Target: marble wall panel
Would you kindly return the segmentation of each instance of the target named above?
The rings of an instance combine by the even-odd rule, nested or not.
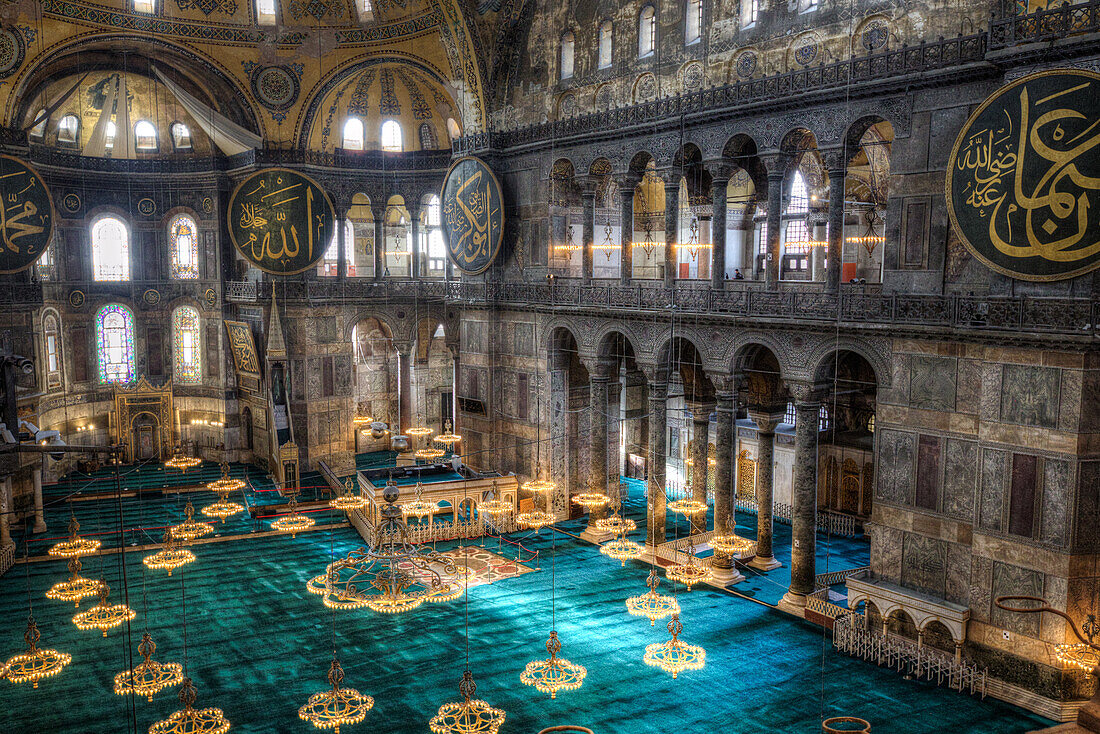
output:
[[[1067,600],[1068,584],[1067,580],[1058,576],[1046,575],[1043,596],[1054,608],[1065,609]],[[1066,633],[1066,624],[1064,619],[1056,615],[1048,614],[1041,614],[1040,619],[1040,639],[1052,643],[1063,643]]]
[[[517,355],[522,356],[534,356],[534,324],[516,322],[514,326],[513,352]]]
[[[1079,430],[1091,432],[1100,430],[1100,409],[1095,408],[1100,405],[1100,370],[1087,370],[1082,375],[1082,390],[1080,398],[1080,404],[1085,407],[1080,416]]]
[[[969,414],[980,414],[982,365],[980,361],[969,359],[959,359],[957,373],[957,388],[955,406],[957,412]]]
[[[1002,527],[1002,520],[1007,470],[1007,452],[988,448],[984,448],[982,452],[982,470],[981,491],[979,505],[979,527],[986,530],[1000,531]]]
[[[982,556],[974,555],[972,558],[970,586],[970,606],[972,619],[989,623],[993,605],[992,588],[993,560]]]
[[[1001,410],[1001,389],[1002,365],[995,363],[983,363],[981,373],[980,418],[985,421],[995,421],[1000,420]]]
[[[943,512],[955,518],[971,524],[974,520],[974,503],[975,491],[978,485],[978,442],[950,438],[946,441],[943,495]]]
[[[336,355],[334,359],[335,385],[335,394],[341,396],[351,394],[352,370],[351,355]]]
[[[902,571],[903,544],[905,533],[899,529],[879,525],[880,535],[880,543],[877,554],[872,550],[872,558],[879,555],[881,570],[881,578],[892,583],[901,583]]]
[[[1077,431],[1080,423],[1082,405],[1081,400],[1081,395],[1083,388],[1083,373],[1079,370],[1063,369],[1061,375],[1059,410],[1057,420],[1057,426],[1059,430],[1068,431]],[[1092,412],[1096,411],[1096,403],[1092,403]]]
[[[913,533],[905,533],[903,541],[901,577],[901,583],[906,587],[931,594],[937,597],[944,597],[946,592],[948,550],[946,542]]]
[[[1059,369],[1009,364],[1004,366],[1001,384],[1001,400],[1000,421],[1022,425],[1032,425],[1053,428],[1057,425],[1060,399],[1059,378]]]
[[[892,377],[890,387],[880,387],[876,397],[878,403],[885,405],[908,405],[909,391],[909,362],[911,355],[904,353],[893,353],[890,366]]]
[[[910,360],[910,379],[909,402],[912,407],[926,410],[951,411],[955,410],[956,384],[956,360],[952,358],[921,355],[911,355]]]
[[[880,465],[878,475],[878,498],[900,504],[908,503],[912,495],[915,455],[915,435],[895,430],[881,430],[879,438],[879,457]]]
[[[969,605],[972,558],[970,546],[955,543],[947,543],[948,554],[946,583],[944,598],[951,602],[965,605]]]
[[[1073,465],[1070,461],[1047,459],[1043,471],[1043,491],[1041,509],[1040,541],[1064,546],[1068,536],[1067,531],[1068,509],[1072,505],[1073,485]]]
[[[993,561],[992,591],[993,599],[1006,595],[1026,595],[1042,597],[1043,593],[1043,577],[1041,573],[999,561]],[[1010,612],[999,608],[994,605],[991,611],[990,621],[994,625],[1013,632],[1031,637],[1037,637],[1039,633],[1039,615]]]
[[[1073,522],[1076,537],[1075,550],[1079,552],[1092,553],[1100,552],[1100,462],[1089,461],[1079,464],[1079,478],[1077,484],[1077,508]]]

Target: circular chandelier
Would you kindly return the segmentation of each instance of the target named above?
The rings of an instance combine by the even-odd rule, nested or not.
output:
[[[1100,649],[1086,643],[1074,643],[1070,644],[1058,644],[1055,648],[1055,653],[1058,660],[1064,664],[1072,666],[1088,672],[1094,671],[1100,664]]]
[[[543,528],[554,524],[554,517],[548,513],[543,511],[532,511],[519,514],[515,517],[518,525],[526,528],[533,529],[537,532]]]
[[[179,663],[160,663],[150,659],[157,648],[151,637],[146,631],[138,645],[138,652],[143,657],[143,661],[131,669],[120,672],[114,678],[114,692],[119,695],[127,695],[131,693],[147,697],[150,702],[154,695],[167,687],[179,684],[183,681],[183,669]]]
[[[68,540],[57,543],[48,549],[48,555],[56,557],[77,557],[91,554],[97,551],[101,546],[101,541],[83,538],[78,533],[80,525],[73,514],[67,527],[70,535]]]
[[[659,579],[655,570],[651,570],[646,583],[649,590],[645,595],[629,597],[626,601],[627,611],[634,616],[643,616],[649,618],[651,622],[651,626],[655,626],[655,621],[670,615],[680,613],[680,606],[675,598],[657,593],[657,588],[659,584]]]
[[[135,618],[137,613],[124,604],[108,604],[109,587],[105,582],[101,582],[99,592],[100,599],[99,603],[83,612],[79,613],[73,617],[73,623],[81,630],[97,629],[102,631],[103,637],[107,637],[107,631]]]
[[[505,501],[493,499],[482,502],[478,507],[479,511],[488,515],[494,519],[500,518],[509,513],[512,509],[511,505]]]
[[[155,722],[149,729],[149,734],[223,734],[229,730],[231,725],[219,708],[194,709],[194,705],[197,695],[196,688],[189,677],[183,679],[178,696],[183,708],[171,714],[168,718]]]
[[[421,482],[417,482],[415,490],[415,499],[401,504],[400,509],[405,516],[411,516],[420,519],[431,514],[439,509],[438,503],[425,501],[422,497],[423,485]]]
[[[402,517],[402,508],[395,504],[400,491],[391,478],[383,490],[383,499],[387,503],[380,508],[381,521],[367,532],[371,540],[368,547],[355,549],[343,558],[328,564],[323,575],[312,578],[307,584],[307,590],[321,596],[326,607],[337,609],[352,609],[365,606],[380,613],[399,613],[414,610],[424,602],[443,602],[458,598],[464,585],[456,579],[460,571],[452,559],[426,547],[413,544],[408,538],[408,528]]]
[[[12,683],[32,682],[32,688],[37,688],[39,680],[59,674],[71,661],[71,655],[51,649],[37,647],[41,636],[33,617],[30,615],[24,637],[28,647],[28,652],[19,654],[9,658],[0,671]]]
[[[201,512],[204,516],[211,517],[218,519],[224,523],[226,519],[240,513],[245,509],[241,504],[229,501],[223,497],[216,502],[202,508]]]
[[[555,699],[558,691],[574,690],[581,687],[588,671],[583,667],[558,656],[562,646],[556,631],[551,631],[545,646],[550,655],[549,659],[528,662],[520,677],[521,682],[534,687],[542,693],[550,693],[551,699]]]
[[[45,594],[46,598],[73,602],[78,609],[81,599],[98,595],[101,582],[80,576],[82,565],[78,557],[71,557],[68,563],[68,568],[71,573],[69,580],[54,584]]]
[[[299,708],[298,714],[301,719],[309,722],[317,729],[334,729],[335,733],[339,734],[341,726],[353,725],[363,721],[367,713],[373,708],[374,702],[372,697],[362,695],[358,690],[351,688],[342,688],[341,684],[344,679],[344,671],[334,656],[327,678],[333,688],[311,695],[306,704]]]
[[[487,702],[479,699],[473,699],[477,688],[470,671],[466,670],[458,687],[464,701],[444,703],[439,709],[436,716],[429,721],[429,727],[434,734],[497,734],[506,717],[504,710],[491,707]]]
[[[271,528],[278,532],[291,534],[292,538],[296,537],[297,533],[304,531],[313,526],[315,522],[313,519],[297,511],[297,493],[291,496],[288,508],[289,510],[288,514],[282,516],[271,522]]]
[[[210,524],[202,522],[197,522],[193,521],[194,507],[189,499],[184,510],[186,519],[185,522],[175,525],[169,527],[169,532],[176,540],[192,540],[204,536],[213,532],[213,528]]]
[[[364,508],[368,503],[367,499],[358,494],[355,494],[353,488],[353,479],[349,477],[346,481],[344,487],[345,492],[330,500],[329,505],[332,509],[348,512]]]
[[[169,529],[164,536],[164,545],[161,550],[143,558],[143,564],[147,567],[154,570],[167,570],[170,577],[173,570],[195,561],[196,557],[194,553],[184,548],[177,548],[175,539]]]
[[[418,437],[430,435],[432,432],[431,428],[423,425],[418,417],[417,425],[411,427],[403,432],[407,435]]]
[[[604,532],[610,532],[616,535],[623,535],[634,531],[638,528],[636,522],[630,519],[622,517],[617,513],[610,516],[596,520],[595,524],[597,529]]]
[[[446,421],[443,426],[444,432],[434,437],[435,442],[448,446],[452,446],[457,443],[461,442],[462,438],[459,434],[452,432],[452,426],[450,421]]]
[[[357,426],[368,426],[374,422],[374,417],[367,415],[358,415],[352,418],[353,424]]]
[[[444,450],[436,448],[423,448],[414,452],[414,457],[419,460],[428,461],[433,461],[444,456],[446,452]]]
[[[702,647],[688,644],[679,640],[679,635],[682,631],[683,627],[678,613],[672,615],[667,627],[672,637],[668,642],[647,645],[643,659],[646,664],[660,668],[672,674],[673,678],[677,678],[679,672],[686,670],[695,670],[703,668],[705,664],[705,651]]]
[[[230,477],[229,472],[229,464],[223,462],[221,466],[222,470],[222,477],[206,484],[207,489],[220,495],[243,489],[246,485],[245,481],[235,478]]]
[[[588,510],[596,509],[604,506],[608,504],[610,500],[608,496],[600,493],[589,492],[575,495],[572,498],[572,502]]]
[[[707,511],[707,503],[692,499],[680,499],[668,503],[667,508],[675,512],[687,515],[703,513]]]
[[[164,462],[165,467],[185,471],[201,464],[202,460],[197,457],[187,456],[177,453],[172,457]]]
[[[625,567],[626,560],[630,560],[638,558],[643,555],[643,550],[642,546],[635,542],[626,539],[624,534],[617,539],[601,545],[600,548],[600,553],[621,561],[622,566]]]
[[[686,538],[680,551],[688,556],[687,562],[678,562],[667,567],[666,575],[670,580],[685,584],[690,592],[693,585],[711,580],[711,571],[708,565],[701,563],[691,550],[691,545]]]
[[[753,541],[738,536],[734,533],[727,535],[715,535],[711,541],[711,545],[715,552],[722,555],[733,557],[739,557],[748,552],[752,551],[755,545]]]
[[[556,484],[550,480],[536,479],[524,483],[520,488],[533,493],[539,493],[552,491],[556,488]]]

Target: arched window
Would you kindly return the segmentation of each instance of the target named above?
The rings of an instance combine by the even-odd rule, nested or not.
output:
[[[200,321],[198,311],[190,306],[177,308],[173,315],[174,367],[174,380],[181,383],[199,383],[201,378]]]
[[[126,281],[130,279],[130,271],[128,229],[122,221],[112,216],[108,216],[97,220],[93,225],[91,231],[93,272],[94,281]]]
[[[48,388],[60,387],[61,380],[60,338],[57,318],[51,314],[46,316],[44,323],[46,362],[46,380]]]
[[[146,13],[150,14],[155,12],[155,0],[134,0],[134,10],[137,12]]]
[[[357,0],[355,4],[360,22],[367,22],[373,20],[373,5],[372,0]]]
[[[356,117],[350,117],[344,122],[342,147],[347,150],[364,150],[364,126],[362,121]]]
[[[36,262],[35,267],[37,275],[41,280],[50,280],[54,275],[54,245],[52,240]]]
[[[685,7],[685,44],[690,45],[700,41],[701,37],[702,19],[702,0],[686,0]]]
[[[830,417],[829,412],[826,406],[822,405],[819,410],[819,431],[827,431],[830,427]]]
[[[96,316],[95,326],[100,380],[105,383],[129,383],[135,378],[134,346],[134,328],[132,312],[124,306],[113,304],[102,308]]]
[[[58,144],[76,144],[78,140],[79,129],[80,125],[78,116],[73,115],[66,115],[59,121],[58,128]]]
[[[400,124],[394,120],[387,120],[382,123],[381,130],[381,145],[383,151],[399,152],[403,150],[403,136]]]
[[[455,140],[461,137],[461,130],[457,122],[454,118],[448,118],[447,125],[448,132],[451,140]]]
[[[648,5],[639,13],[638,30],[638,54],[639,58],[651,56],[654,52],[656,47],[656,32],[655,9],[652,5]]]
[[[114,121],[108,121],[106,128],[106,132],[104,145],[106,149],[113,149],[117,133],[117,128]]]
[[[197,226],[194,219],[188,215],[182,214],[173,218],[169,225],[169,244],[172,261],[172,277],[180,279],[199,279]]]
[[[441,203],[438,196],[433,195],[429,201],[426,211],[425,222],[429,275],[440,276],[444,273],[446,262],[446,251],[441,230]]]
[[[603,69],[610,68],[612,61],[612,22],[606,19],[601,25],[599,29],[598,44],[598,68]]]
[[[192,143],[190,131],[187,125],[180,122],[175,122],[170,127],[170,132],[174,148],[177,150],[187,150],[192,148]]]
[[[793,402],[788,402],[785,411],[783,422],[793,426],[796,424],[796,410]]]
[[[561,40],[560,69],[560,77],[562,80],[572,78],[574,71],[574,52],[575,42],[573,33],[568,31],[562,35]]]
[[[271,25],[276,23],[276,7],[275,0],[256,0],[256,5],[257,23],[265,25]]]
[[[29,132],[29,136],[34,139],[40,139],[44,138],[48,121],[48,117],[45,109],[40,109],[35,115],[32,121],[37,120]]]
[[[808,212],[809,197],[805,181],[800,171],[796,171],[792,178],[790,198],[786,212],[788,214],[799,214]]]
[[[439,148],[434,129],[430,123],[425,122],[420,125],[419,130],[420,145],[422,150],[434,150]]]
[[[759,16],[760,4],[759,0],[742,0],[742,21],[743,27],[753,27],[757,21]]]
[[[323,276],[334,277],[338,276],[339,250],[339,242],[335,233],[317,266],[318,275]],[[345,260],[347,264],[347,276],[352,277],[356,276],[355,255],[355,230],[351,219],[344,219],[345,250]]]
[[[149,121],[145,120],[141,120],[136,123],[134,131],[135,135],[135,146],[137,150],[156,150],[158,146],[157,141],[157,132],[155,126]]]

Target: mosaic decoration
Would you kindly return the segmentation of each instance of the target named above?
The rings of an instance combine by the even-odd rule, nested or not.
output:
[[[253,378],[259,378],[259,365],[254,342],[250,326],[246,323],[226,320],[225,323],[229,341],[229,345],[237,372]]]
[[[576,97],[571,93],[567,93],[561,97],[559,105],[559,116],[564,118],[574,116],[577,110]]]
[[[432,110],[423,96],[417,83],[406,73],[402,70],[398,70],[398,74],[405,85],[410,95],[414,119],[421,121],[432,119]]]
[[[598,89],[595,95],[594,102],[594,106],[597,111],[606,111],[610,109],[612,104],[612,90],[610,84],[605,84]]]
[[[16,72],[23,62],[25,54],[25,46],[22,33],[11,27],[5,26],[0,29],[0,78],[5,78]]]
[[[77,21],[85,24],[106,26],[118,31],[136,31],[159,35],[170,35],[188,38],[192,40],[231,43],[256,43],[264,40],[264,33],[256,28],[246,28],[238,26],[183,22],[142,14],[129,14],[116,12],[65,0],[42,0],[41,5],[42,13],[67,22]]]
[[[80,308],[84,305],[86,298],[84,292],[80,290],[74,290],[70,292],[68,300],[70,304],[73,308]]]
[[[736,73],[741,78],[751,78],[756,71],[758,63],[757,54],[753,51],[744,51],[738,58],[736,64]]]
[[[79,212],[82,206],[82,202],[80,196],[75,193],[70,193],[65,195],[62,201],[62,207],[69,213],[75,213]]]
[[[203,304],[208,309],[212,309],[216,307],[218,301],[217,294],[212,288],[207,288],[203,295]]]
[[[682,73],[681,82],[684,93],[695,91],[701,88],[704,82],[704,74],[702,64],[695,63],[687,66]]]
[[[173,315],[174,367],[175,381],[194,384],[200,382],[202,364],[200,344],[200,324],[198,311],[191,306],[177,308]]]
[[[31,267],[47,249],[53,236],[53,211],[51,195],[44,182],[34,170],[18,159],[8,156],[0,156],[0,194],[5,206],[0,209],[0,273],[15,273]]]
[[[861,35],[861,43],[864,49],[871,52],[884,48],[888,40],[889,30],[887,22],[883,19],[877,19],[868,23],[864,28]]]
[[[211,197],[204,197],[201,205],[204,213],[209,214],[214,211],[214,205],[213,201]]]
[[[634,93],[635,102],[644,102],[654,99],[657,95],[657,84],[654,75],[650,74],[644,74],[638,80],[635,86],[635,95]]]
[[[348,109],[349,114],[355,114],[365,116],[368,114],[370,101],[369,91],[374,81],[376,69],[368,69],[360,75],[358,81],[350,99]]]
[[[186,215],[176,215],[169,224],[169,246],[172,257],[171,273],[173,278],[182,279],[195,279],[199,278],[198,265],[198,239],[194,220]]]
[[[797,44],[794,50],[794,60],[802,67],[808,66],[815,61],[818,56],[819,46],[816,40],[813,36],[805,36],[797,42]]]
[[[319,21],[328,15],[341,20],[345,14],[345,0],[292,0],[287,8],[294,20],[301,20],[307,16]]]
[[[234,246],[252,264],[265,272],[276,275],[293,275],[314,267],[321,258],[335,231],[335,212],[331,201],[320,185],[308,177],[290,169],[273,168],[253,173],[239,184],[231,196],[228,209],[229,233]]]
[[[479,274],[488,268],[500,252],[504,227],[504,215],[502,193],[499,182],[487,165],[477,157],[464,157],[452,164],[444,181],[441,194],[443,218],[441,230],[451,259],[466,274]]]
[[[154,200],[150,198],[143,198],[139,200],[137,208],[140,214],[146,216],[150,216],[156,212],[156,204]]]
[[[218,11],[227,15],[233,15],[237,12],[238,4],[235,0],[176,0],[176,4],[181,11],[188,10],[194,8],[199,10],[209,17],[213,12]]]
[[[161,293],[155,289],[147,289],[143,294],[143,301],[150,306],[154,306],[160,303],[161,299]]]
[[[996,91],[972,114],[957,137],[948,162],[945,192],[952,227],[970,253],[991,269],[1019,280],[1054,281],[1079,276],[1100,266],[1100,158],[1095,154],[1100,135],[1095,126],[1100,114],[1100,74],[1077,68],[1034,73]]]
[[[371,43],[420,34],[435,28],[442,22],[442,17],[438,10],[433,8],[423,14],[388,25],[370,26],[337,31],[337,42],[341,45],[355,45]],[[381,6],[376,3],[376,8]]]
[[[399,116],[401,113],[400,105],[395,93],[394,76],[393,72],[389,69],[382,69],[380,76],[381,92],[380,113],[385,116]]]
[[[17,27],[22,34],[27,43],[33,43],[37,38],[37,29],[26,25],[19,25]]]
[[[104,383],[129,383],[135,379],[134,337],[133,314],[122,305],[107,305],[96,316],[96,338],[100,381]]]
[[[297,100],[299,92],[299,85],[298,76],[288,67],[276,65],[274,66],[254,66],[251,71],[250,82],[252,90],[257,99],[268,109],[274,111],[282,111],[292,106]]]

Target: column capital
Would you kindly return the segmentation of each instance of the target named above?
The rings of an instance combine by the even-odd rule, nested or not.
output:
[[[766,171],[766,175],[769,180],[782,178],[786,173],[791,160],[791,156],[783,152],[772,152],[770,153],[762,153],[758,157]]]
[[[616,361],[597,357],[580,357],[581,362],[589,372],[590,382],[608,382],[613,378],[612,371],[616,365]]]
[[[738,166],[723,158],[704,161],[704,165],[711,175],[712,181],[712,188],[720,182],[723,186],[729,182],[736,172]]]
[[[602,182],[602,177],[586,176],[575,178],[575,180],[580,190],[580,195],[583,201],[591,201],[595,199],[598,191]]]
[[[392,340],[391,343],[394,349],[398,352],[400,356],[407,358],[411,356],[413,348],[413,341],[402,341]]]
[[[754,410],[751,406],[748,410],[748,417],[756,424],[758,433],[764,435],[774,434],[777,427],[784,420],[785,412],[778,412],[763,410]]]
[[[815,407],[821,404],[825,391],[826,385],[820,383],[809,381],[786,380],[786,386],[796,407]]]
[[[848,163],[847,156],[843,147],[819,149],[819,154],[822,160],[823,166],[827,171],[831,179],[835,175],[846,175]]]
[[[685,401],[686,406],[692,412],[692,422],[698,422],[709,421],[710,413],[716,409],[716,402],[702,401]]]
[[[643,179],[643,175],[633,172],[627,172],[627,173],[615,175],[614,179],[619,187],[620,195],[624,195],[628,191],[632,197],[635,188]]]
[[[716,410],[720,412],[729,412],[736,411],[737,405],[737,394],[735,390],[718,390],[716,393]]]

